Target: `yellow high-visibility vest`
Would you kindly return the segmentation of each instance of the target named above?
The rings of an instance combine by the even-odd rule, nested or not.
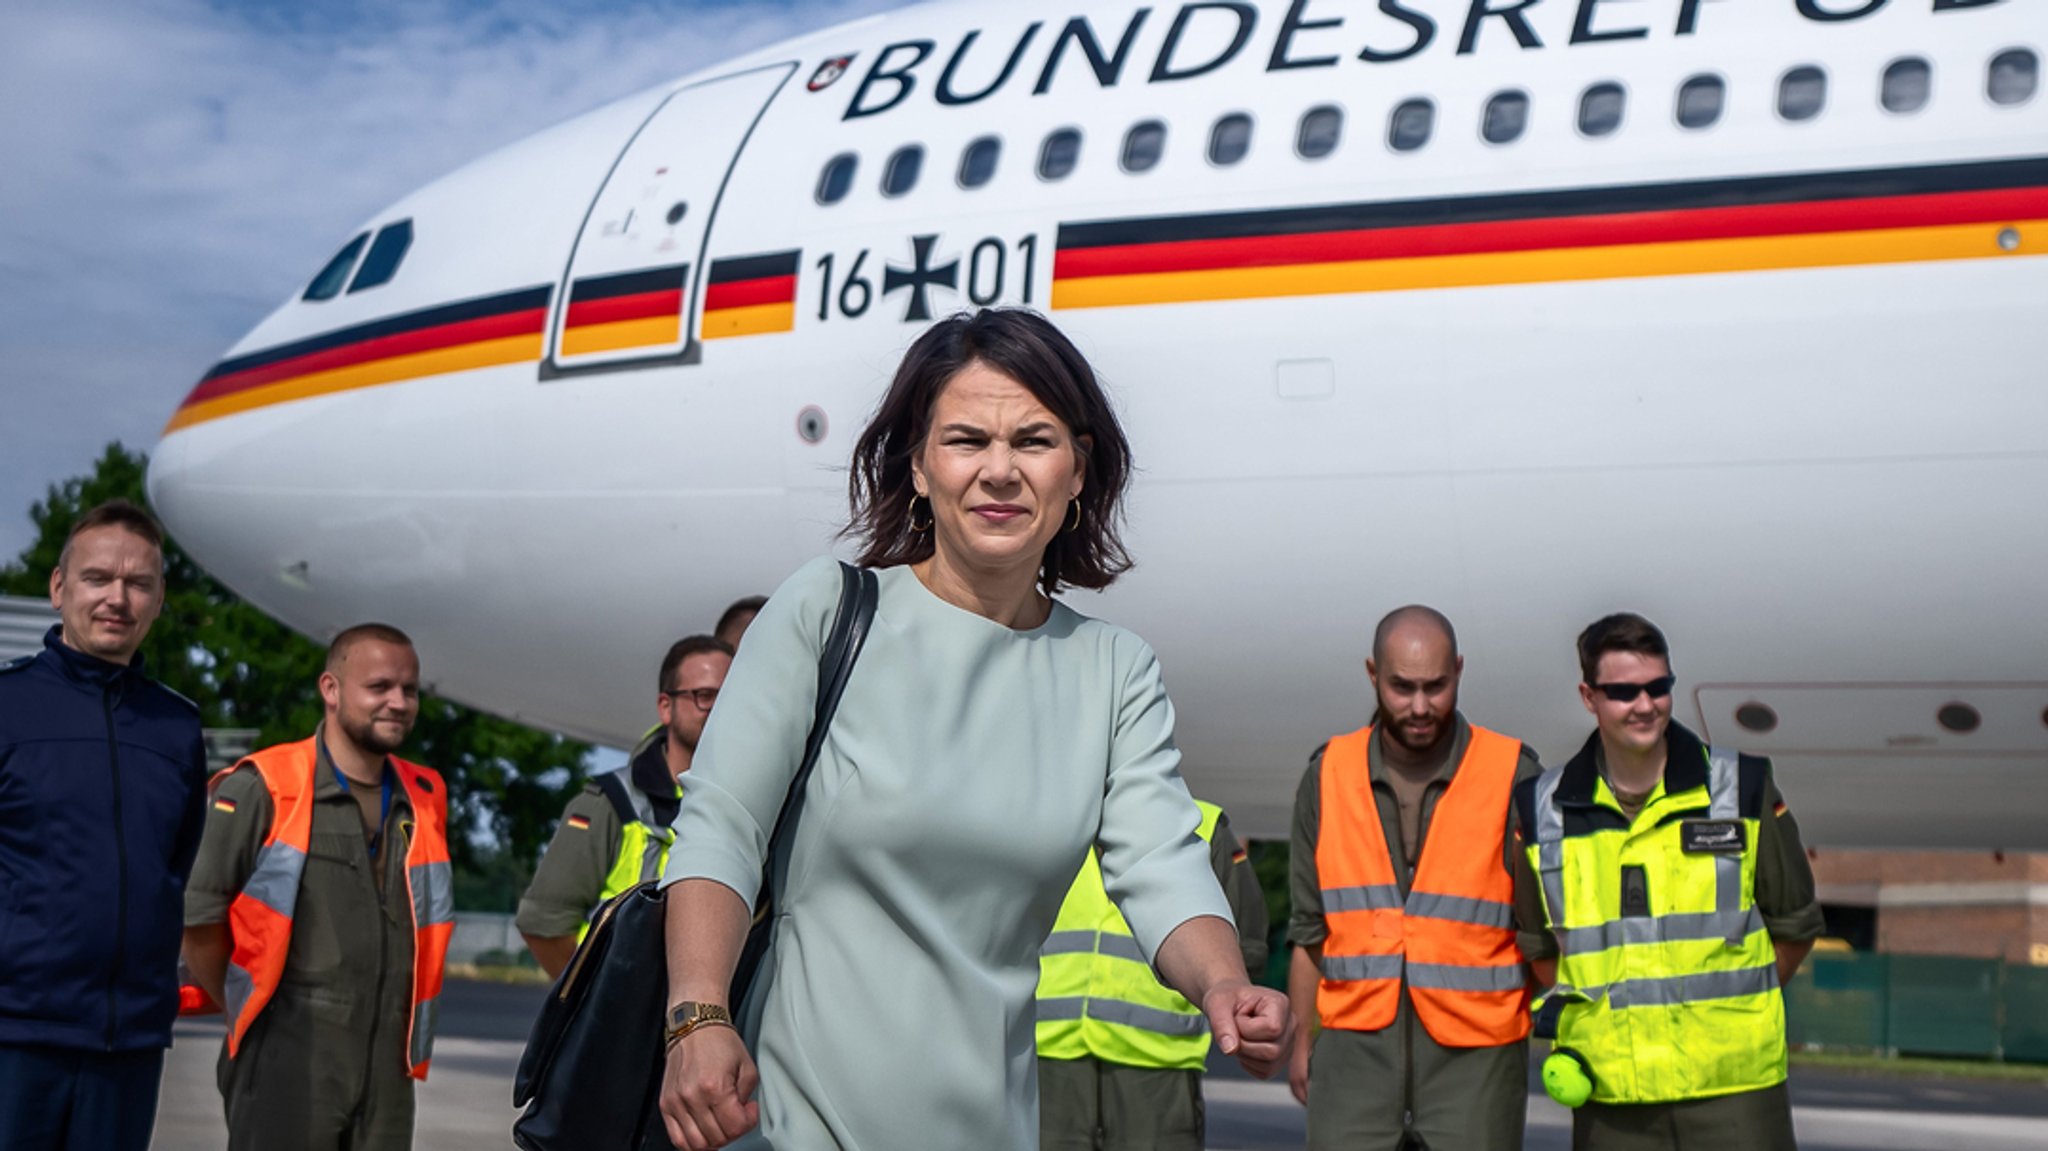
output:
[[[1041,951],[1041,977],[1037,995],[1036,1046],[1041,1057],[1070,1060],[1091,1057],[1135,1067],[1197,1069],[1205,1066],[1211,1035],[1201,1009],[1158,981],[1137,945],[1131,929],[1106,892],[1095,851],[1091,848]],[[1222,811],[1218,807],[1197,800],[1202,815],[1198,831],[1204,842],[1211,841]]]
[[[619,816],[622,832],[620,846],[591,912],[615,896],[661,875],[674,837],[673,829],[659,824],[650,801],[634,783],[630,763],[626,766],[605,774],[596,780]],[[576,934],[579,944],[588,932],[590,923],[588,915]]]
[[[1690,1100],[1768,1088],[1786,1080],[1787,1064],[1784,1011],[1774,947],[1754,900],[1757,848],[1767,761],[1703,745],[1673,724],[1672,758],[1663,782],[1631,821],[1591,764],[1591,747],[1567,766],[1547,770],[1523,792],[1522,826],[1535,832],[1526,850],[1540,880],[1546,917],[1560,949],[1555,995],[1563,1004],[1556,1044],[1579,1052],[1593,1072],[1595,1102],[1629,1104]],[[1705,762],[1690,766],[1682,760],[1696,754]]]

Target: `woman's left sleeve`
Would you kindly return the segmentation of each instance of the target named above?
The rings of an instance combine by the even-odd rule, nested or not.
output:
[[[1173,739],[1174,715],[1153,651],[1133,637],[1125,636],[1137,649],[1122,677],[1115,715],[1098,847],[1104,882],[1148,959],[1175,929],[1191,918],[1210,914],[1231,923],[1231,910],[1210,865],[1207,845],[1197,834],[1201,816],[1179,773],[1180,754]]]

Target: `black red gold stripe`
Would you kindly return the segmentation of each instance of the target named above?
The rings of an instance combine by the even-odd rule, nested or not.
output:
[[[551,288],[540,286],[420,310],[225,360],[207,373],[174,415],[165,431],[280,402],[481,367],[536,360],[541,354]]]
[[[684,264],[576,280],[570,287],[570,300],[558,346],[560,355],[574,356],[652,346],[671,346],[680,343],[684,293],[690,265]]]
[[[2048,158],[1988,163],[1343,205],[1286,210],[1148,218],[1065,225],[1059,229],[1052,305],[1070,308],[1992,257],[2004,254],[1998,236],[2006,227],[2048,228]]]
[[[705,295],[701,332],[705,340],[792,330],[794,325],[796,288],[800,251],[795,250],[750,256],[716,259],[711,265]]]

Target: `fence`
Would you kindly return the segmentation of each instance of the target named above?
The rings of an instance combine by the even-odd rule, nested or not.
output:
[[[1994,960],[1896,954],[1817,953],[1786,989],[1789,1038],[1794,1044],[1820,1048],[1849,1048],[1901,1054],[2048,1062],[2048,968],[2013,965]]]
[[[458,912],[448,954],[448,962],[455,964],[474,964],[484,957],[503,962],[508,958],[515,960],[525,954],[525,943],[515,927],[512,914],[480,912]]]

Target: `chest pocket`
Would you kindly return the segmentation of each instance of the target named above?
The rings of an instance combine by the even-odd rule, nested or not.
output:
[[[285,980],[300,987],[334,991],[351,978],[350,972],[368,972],[373,979],[378,961],[380,936],[378,900],[373,877],[368,869],[367,849],[359,831],[321,829],[317,824],[308,837],[307,861],[294,914]],[[355,817],[352,804],[347,816]]]

